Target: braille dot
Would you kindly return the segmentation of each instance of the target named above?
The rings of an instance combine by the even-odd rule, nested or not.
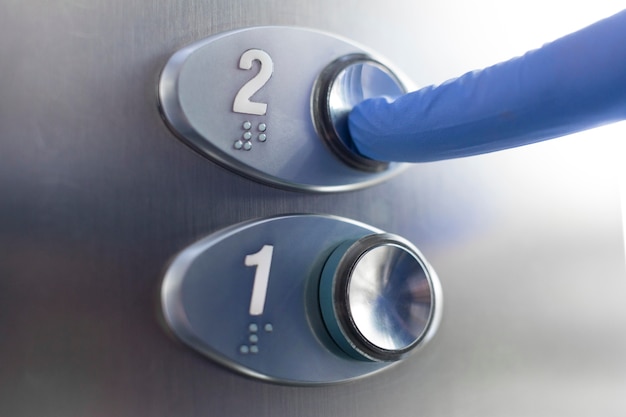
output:
[[[256,354],[260,351],[259,350],[258,346],[254,345],[252,346],[250,346],[250,353]]]
[[[248,151],[252,148],[252,144],[249,142],[245,142],[243,145],[243,149],[247,151]]]
[[[258,130],[262,132],[266,131],[267,127],[268,126],[264,123],[262,123],[258,125]]]
[[[259,339],[257,335],[255,334],[253,334],[249,336],[249,341],[252,343],[257,343]]]
[[[265,323],[264,330],[267,332],[272,332],[273,330],[273,325],[271,323],[267,323],[266,325]]]
[[[250,140],[252,136],[252,133],[248,131],[243,134],[243,139],[246,140]]]
[[[258,330],[258,325],[254,323],[250,323],[248,328],[250,332],[257,332]]]
[[[243,142],[240,140],[238,140],[234,142],[234,145],[235,149],[242,149],[243,145]]]
[[[259,134],[258,139],[261,142],[265,142],[267,139],[267,135],[263,133],[261,134]]]
[[[239,352],[242,354],[248,354],[250,352],[250,348],[246,345],[242,345],[241,347],[240,345]]]
[[[242,125],[243,129],[248,130],[252,127],[252,125],[249,121],[245,121]]]

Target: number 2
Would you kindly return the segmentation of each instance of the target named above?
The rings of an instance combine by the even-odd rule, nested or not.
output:
[[[246,255],[244,262],[246,266],[256,266],[251,298],[249,310],[249,314],[255,316],[263,313],[269,280],[270,268],[272,260],[273,250],[273,245],[264,245],[257,253]]]
[[[260,65],[259,71],[256,75],[240,88],[234,99],[233,107],[233,111],[237,113],[242,113],[256,115],[265,115],[267,111],[267,103],[257,102],[251,101],[251,97],[265,85],[271,77],[273,73],[273,61],[269,54],[262,50],[258,49],[251,49],[244,52],[240,58],[239,69],[250,70],[254,61],[259,61]]]

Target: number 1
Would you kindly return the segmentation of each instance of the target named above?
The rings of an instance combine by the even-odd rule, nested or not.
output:
[[[273,245],[265,245],[257,252],[246,256],[244,262],[246,266],[256,266],[251,298],[249,310],[249,314],[255,316],[263,313],[269,279],[270,269],[273,252]]]

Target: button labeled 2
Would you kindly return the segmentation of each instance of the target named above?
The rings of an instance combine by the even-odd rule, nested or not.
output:
[[[291,215],[246,222],[216,233],[184,249],[168,268],[161,288],[161,299],[165,323],[187,345],[229,367],[251,376],[287,384],[325,384],[358,378],[384,369],[430,339],[436,330],[441,312],[440,290],[436,275],[414,247],[400,238],[394,238],[370,226],[338,217],[314,215]],[[364,312],[358,287],[368,282],[388,282],[374,298],[366,302],[373,310]],[[366,265],[380,263],[368,274],[352,273],[344,276],[344,266],[352,263]],[[382,332],[400,342],[391,349],[377,342],[376,335]],[[341,316],[345,309],[357,327],[351,328]],[[354,288],[347,298],[336,292],[347,288]],[[398,252],[389,257],[379,255],[380,250]],[[374,334],[366,332],[373,322],[376,326]],[[384,322],[378,319],[393,316],[399,318]],[[387,316],[377,314],[383,306]],[[380,277],[376,271],[387,271]],[[380,345],[369,348],[372,343]]]
[[[289,27],[256,27],[218,34],[185,47],[171,57],[162,71],[158,92],[161,112],[168,125],[182,140],[205,156],[249,178],[285,188],[319,192],[342,191],[364,187],[384,180],[398,172],[405,165],[393,163],[376,172],[368,172],[354,167],[339,158],[318,135],[312,114],[313,87],[328,64],[345,55],[355,54],[371,57],[378,62],[381,58],[353,43],[323,32]],[[404,91],[410,84],[406,78],[394,70]]]

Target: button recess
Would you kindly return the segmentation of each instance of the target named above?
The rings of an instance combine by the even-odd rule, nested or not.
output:
[[[369,235],[354,241],[348,241],[338,246],[328,259],[324,267],[320,284],[320,304],[325,324],[336,343],[350,356],[364,361],[396,361],[403,358],[432,336],[439,320],[441,298],[438,280],[434,272],[417,249],[407,240],[393,234],[384,233]]]

